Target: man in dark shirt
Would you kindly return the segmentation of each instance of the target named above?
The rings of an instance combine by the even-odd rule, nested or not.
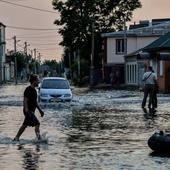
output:
[[[40,123],[36,116],[35,117],[35,113],[34,113],[36,108],[38,109],[42,118],[44,115],[44,113],[40,108],[37,102],[37,93],[35,87],[38,87],[39,81],[38,76],[36,75],[30,75],[30,79],[29,80],[31,84],[31,85],[26,88],[24,92],[24,99],[23,103],[24,105],[23,110],[25,117],[24,121],[17,134],[14,140],[19,141],[19,138],[23,132],[24,132],[28,125],[29,126],[35,127],[35,131],[36,135],[39,140],[41,139],[39,127],[40,127]]]

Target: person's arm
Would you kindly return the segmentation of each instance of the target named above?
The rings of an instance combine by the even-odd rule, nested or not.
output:
[[[23,100],[24,100],[23,104],[24,102],[24,111],[26,115],[27,116],[31,117],[33,113],[33,112],[28,110],[28,98],[26,97],[25,96]]]
[[[36,102],[36,107],[39,111],[41,115],[42,118],[44,115],[44,113],[41,109],[38,104],[38,102]]]
[[[145,81],[145,73],[142,78],[142,81]]]
[[[24,111],[27,112],[28,110],[28,103],[27,105],[28,101],[28,98],[24,97],[23,101],[24,99]]]

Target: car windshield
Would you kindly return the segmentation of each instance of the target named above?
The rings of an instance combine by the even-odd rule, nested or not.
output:
[[[43,81],[41,88],[50,89],[69,89],[69,86],[67,80],[52,79],[47,79]]]

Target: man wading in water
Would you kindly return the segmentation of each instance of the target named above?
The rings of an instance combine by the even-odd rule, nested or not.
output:
[[[149,94],[149,99],[148,108],[153,110],[155,109],[155,105],[153,105],[154,98],[155,94],[155,83],[157,83],[157,75],[152,71],[152,67],[150,65],[148,68],[148,71],[144,73],[142,80],[143,81],[145,81],[145,88],[144,95],[142,103],[142,107],[144,110],[146,103],[146,101]],[[152,104],[152,109],[151,107]]]
[[[36,116],[35,117],[35,113],[34,113],[36,108],[38,109],[42,118],[44,115],[44,113],[40,108],[37,102],[37,93],[35,87],[38,87],[39,81],[39,79],[37,75],[32,75],[31,73],[29,81],[32,84],[26,88],[24,92],[24,102],[23,100],[24,106],[23,110],[25,117],[24,121],[23,123],[21,127],[20,127],[18,132],[15,138],[14,137],[14,141],[19,141],[19,138],[23,132],[24,132],[28,125],[29,126],[35,127],[35,132],[38,139],[39,140],[41,140],[40,131],[39,129],[40,123]]]

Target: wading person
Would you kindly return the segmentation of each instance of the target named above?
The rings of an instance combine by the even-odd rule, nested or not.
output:
[[[21,135],[25,130],[28,127],[26,126],[30,126],[35,127],[35,133],[39,141],[41,139],[39,127],[40,127],[40,123],[36,116],[35,117],[35,113],[34,113],[36,108],[38,109],[41,115],[41,117],[44,116],[44,113],[40,108],[37,102],[37,92],[35,88],[36,87],[38,87],[39,81],[39,79],[37,75],[32,75],[31,73],[29,81],[30,82],[30,86],[27,87],[24,92],[24,97],[23,102],[24,106],[23,107],[23,111],[25,118],[23,123],[21,127],[20,127],[18,132],[15,138],[14,137],[14,141],[19,141],[19,139]]]
[[[154,106],[151,107],[151,105],[153,105],[154,96],[155,94],[155,84],[157,81],[157,77],[155,73],[153,73],[152,68],[150,65],[148,68],[148,71],[144,73],[142,80],[143,81],[145,81],[145,86],[144,95],[142,103],[142,107],[144,110],[146,103],[146,101],[149,94],[149,99],[148,108],[151,109],[155,109],[154,108]]]

